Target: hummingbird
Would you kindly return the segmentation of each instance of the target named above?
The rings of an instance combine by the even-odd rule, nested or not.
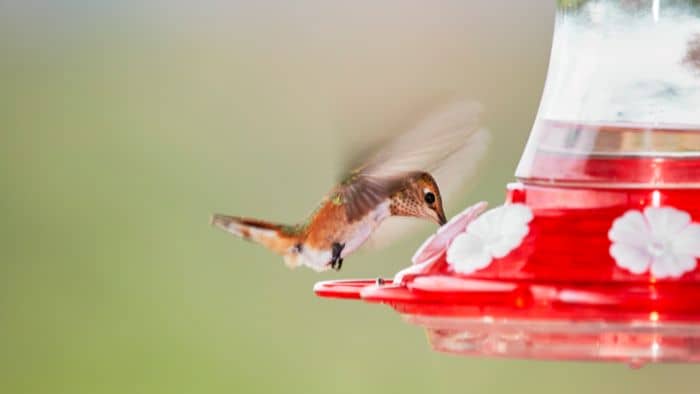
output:
[[[469,101],[455,101],[433,111],[414,127],[384,144],[372,154],[358,161],[325,196],[315,210],[302,222],[290,226],[251,218],[218,214],[211,215],[211,224],[243,239],[257,243],[282,256],[286,265],[292,268],[303,265],[317,271],[340,270],[346,257],[365,244],[385,220],[394,217],[407,217],[428,220],[440,226],[446,223],[443,198],[446,186],[441,190],[438,181],[454,189],[475,172],[476,164],[484,154],[490,139],[488,131],[479,127],[478,119],[481,109],[479,104]],[[387,225],[386,239],[406,228],[405,222],[400,230]]]

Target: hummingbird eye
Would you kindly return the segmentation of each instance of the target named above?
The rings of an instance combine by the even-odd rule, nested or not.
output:
[[[436,200],[435,195],[431,192],[427,192],[424,196],[425,202],[430,205],[431,205],[436,202],[434,201]]]

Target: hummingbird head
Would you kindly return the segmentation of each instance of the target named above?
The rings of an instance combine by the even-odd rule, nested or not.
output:
[[[447,220],[444,213],[441,196],[437,183],[429,173],[421,172],[408,177],[403,187],[396,192],[392,197],[390,206],[392,215],[399,216],[409,216],[427,219],[441,225],[445,224]]]

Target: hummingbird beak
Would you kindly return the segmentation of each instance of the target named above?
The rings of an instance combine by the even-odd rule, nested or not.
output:
[[[442,211],[438,212],[438,220],[439,220],[438,224],[441,226],[445,225],[447,222],[447,220],[443,211],[441,210]]]
[[[435,222],[440,226],[442,226],[447,223],[447,222],[444,211],[442,207],[438,205],[435,208],[431,209],[430,216],[434,222]]]

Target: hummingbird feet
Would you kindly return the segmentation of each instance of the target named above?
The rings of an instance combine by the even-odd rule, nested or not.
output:
[[[338,272],[341,268],[343,263],[343,259],[341,258],[341,254],[346,244],[341,244],[336,242],[332,246],[332,259],[330,263],[331,267]]]

